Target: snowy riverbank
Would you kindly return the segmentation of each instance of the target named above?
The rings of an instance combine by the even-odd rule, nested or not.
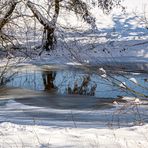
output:
[[[7,148],[11,147],[16,148],[34,148],[38,147],[43,148],[60,148],[71,147],[76,148],[89,147],[89,148],[93,147],[98,148],[98,147],[105,148],[131,148],[148,147],[148,127],[147,123],[136,126],[131,127],[130,124],[127,127],[126,122],[124,127],[116,128],[120,124],[116,122],[114,126],[111,126],[112,120],[111,116],[117,111],[116,108],[111,109],[91,110],[66,110],[54,109],[46,107],[40,107],[22,104],[17,101],[4,99],[2,103],[2,101],[0,101],[1,110],[0,108],[0,121],[1,119],[0,128],[0,148]],[[117,114],[121,120],[124,120],[124,114]],[[134,117],[134,112],[128,115],[130,119]],[[148,113],[144,112],[145,116]],[[141,116],[144,117],[144,115]]]
[[[84,147],[95,148],[120,148],[118,147],[125,148],[137,148],[141,147],[144,148],[148,147],[148,126],[146,125],[139,127],[124,128],[118,129],[97,129],[91,128],[87,129],[83,128],[66,128],[42,126],[36,126],[38,125],[31,126],[25,125],[21,125],[5,122],[0,124],[0,129],[1,133],[0,138],[0,147],[4,148],[5,147],[10,148],[8,147],[18,148],[16,147],[23,148],[34,148],[38,147],[43,148],[63,148],[67,147],[80,148]]]

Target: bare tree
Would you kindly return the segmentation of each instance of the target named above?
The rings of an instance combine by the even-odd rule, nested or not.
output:
[[[45,16],[40,9],[42,7],[40,4],[40,8],[38,8],[39,4],[34,3],[30,0],[20,0],[6,1],[2,0],[1,3],[1,7],[0,5],[3,15],[3,16],[0,20],[0,34],[2,30],[2,28],[4,28],[6,24],[11,23],[10,21],[16,7],[18,3],[24,3],[24,6],[28,8],[30,9],[34,16],[44,28],[43,31],[44,36],[43,48],[49,51],[52,49],[53,49],[55,41],[55,32],[58,18],[60,13],[63,13],[59,11],[64,7],[64,9],[75,12],[75,14],[80,15],[86,22],[94,27],[95,25],[95,20],[92,16],[89,10],[89,6],[88,6],[87,2],[83,2],[82,0],[70,0],[66,1],[58,0],[52,0],[50,3],[48,0],[47,8],[43,8],[47,13],[48,15],[52,16],[50,19]],[[121,0],[96,0],[96,3],[97,1],[99,7],[105,12],[105,10],[108,12],[112,10],[115,6],[120,4]],[[18,14],[18,17],[23,17],[23,15],[21,12],[19,16]],[[4,40],[4,37],[1,36],[2,40]],[[54,15],[50,15],[51,12]],[[25,17],[29,17],[29,14],[28,16],[26,15]]]
[[[54,39],[54,31],[56,27],[56,24],[59,13],[59,0],[55,0],[55,6],[54,15],[51,21],[50,21],[43,16],[40,12],[40,11],[36,9],[35,5],[30,1],[27,2],[27,5],[31,10],[34,15],[37,19],[44,27],[45,40],[44,47],[46,50],[50,50],[51,47],[52,50]],[[50,45],[50,48],[49,47]]]
[[[4,15],[0,20],[0,32],[2,29],[6,24],[7,23],[8,23],[13,12],[18,2],[15,0],[13,1],[9,1],[7,5],[9,7],[7,8],[6,9],[4,13]]]
[[[1,7],[1,11],[0,16],[1,14],[0,23],[0,40],[3,47],[4,45],[4,43],[11,42],[12,44],[12,41],[10,37],[3,31],[4,26],[11,20],[11,17],[18,2],[15,0],[13,1],[5,1],[5,3],[2,3],[0,7]]]

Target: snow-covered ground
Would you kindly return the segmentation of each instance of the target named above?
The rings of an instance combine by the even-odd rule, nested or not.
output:
[[[135,105],[137,104],[138,109],[130,107],[128,102],[126,106],[124,103],[112,102],[106,104],[101,106],[101,101],[94,98],[85,97],[79,96],[81,98],[75,97],[56,96],[48,95],[42,96],[42,93],[38,92],[34,92],[30,90],[22,89],[16,88],[18,89],[5,89],[0,90],[0,148],[60,148],[70,147],[74,148],[91,147],[99,148],[97,147],[106,148],[140,148],[138,147],[147,148],[148,146],[148,109],[147,102],[143,105],[138,106],[142,102],[137,98],[124,98],[130,102],[132,100]],[[93,102],[101,108],[99,109],[90,109],[89,103]],[[75,105],[78,109],[71,107],[71,101],[79,101]],[[83,106],[88,103],[87,108],[78,108],[78,106]],[[52,104],[56,104],[57,105],[53,107]],[[94,105],[92,103],[91,107]]]
[[[95,148],[100,148],[98,147],[105,148],[137,148],[141,147],[142,148],[147,148],[148,146],[148,127],[147,125],[139,127],[135,127],[118,129],[104,129],[88,128],[90,129],[84,128],[63,128],[59,127],[41,126],[34,125],[34,126],[25,125],[21,125],[5,122],[0,124],[1,135],[0,136],[0,147],[5,148],[5,147],[9,148],[18,148],[52,148],[63,148],[67,147],[80,148],[84,147]]]
[[[38,94],[33,94],[29,91],[24,91],[26,94],[22,94],[21,90],[17,90],[16,94],[10,96],[0,94],[0,148],[10,148],[8,147],[17,148],[30,148],[35,147],[46,148],[50,147],[57,148],[64,148],[68,147],[81,148],[85,147],[86,148],[96,147],[105,148],[148,148],[148,127],[147,120],[148,112],[147,105],[142,106],[140,109],[140,113],[142,113],[142,117],[146,122],[144,123],[136,123],[141,117],[131,109],[129,113],[128,107],[125,115],[124,112],[117,112],[123,106],[115,102],[110,104],[111,108],[97,110],[55,109],[48,107],[47,103],[38,98]],[[9,60],[11,64],[15,63],[32,64],[60,64],[79,65],[83,62],[87,64],[91,62],[95,63],[104,61],[135,62],[148,62],[148,31],[144,17],[148,18],[147,14],[148,2],[147,0],[125,0],[124,4],[126,8],[126,12],[119,12],[119,9],[115,10],[109,15],[104,14],[96,8],[91,10],[96,19],[96,28],[92,30],[86,23],[82,23],[81,20],[71,14],[67,15],[65,13],[61,13],[57,27],[57,49],[49,53],[44,52],[40,57],[33,56],[32,59],[25,59],[13,58],[13,61]],[[39,43],[41,33],[38,38],[37,34],[32,42],[33,36],[29,36],[31,40],[27,38],[22,43],[22,47],[26,42],[30,48],[34,43]],[[27,94],[30,97],[36,97],[39,105],[26,103],[21,97],[26,97]],[[114,126],[111,126],[112,116],[115,113],[117,118]],[[7,61],[6,59],[0,59],[0,65],[2,66],[6,65]],[[62,29],[65,27],[77,27],[76,32],[68,29]],[[120,118],[121,129],[113,128],[119,125],[118,120]],[[27,30],[22,30],[23,33],[32,29],[28,27]],[[142,126],[137,126],[129,127],[132,125],[137,125],[137,124]],[[29,48],[25,51],[29,53],[30,49]],[[128,115],[127,122],[125,116]],[[30,51],[39,54],[36,51]],[[40,25],[38,29],[42,29]],[[21,30],[15,30],[19,32]]]
[[[24,105],[30,102],[28,98],[25,101],[21,99],[17,100],[1,98],[0,105],[0,147],[3,148],[10,147],[15,148],[19,147],[20,148],[51,148],[49,147],[57,148],[74,147],[72,148],[92,147],[99,148],[97,147],[106,148],[131,148],[148,147],[148,127],[146,123],[144,125],[138,122],[138,118],[134,123],[142,126],[136,126],[131,127],[133,124],[134,118],[136,118],[136,112],[132,111],[132,109],[127,109],[128,112],[126,114],[119,109],[123,106],[115,104],[116,108],[106,109],[93,110],[63,109],[56,109],[48,107],[48,102],[43,99],[38,100],[34,95],[34,105]],[[142,118],[147,116],[147,111],[142,112],[143,107],[139,110],[142,114]],[[118,119],[113,120],[113,114],[117,114]],[[140,103],[136,99],[135,103]],[[115,128],[120,126],[122,128]],[[124,117],[127,115],[127,118]],[[24,92],[25,95],[25,89]]]

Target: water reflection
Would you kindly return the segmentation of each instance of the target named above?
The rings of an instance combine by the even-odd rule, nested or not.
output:
[[[12,74],[7,75],[7,73],[0,72],[0,87],[5,85],[11,81],[12,81],[15,76],[16,74],[17,76],[17,72],[12,73],[14,72],[10,73]]]
[[[74,83],[74,88],[71,88],[69,83],[66,89],[66,93],[69,94],[75,94],[84,95],[91,96],[95,96],[96,88],[97,88],[97,84],[92,85],[90,89],[89,88],[89,84],[91,80],[90,76],[85,76],[84,75],[83,80],[80,84],[80,86],[77,81],[77,79]]]
[[[56,76],[56,72],[50,71],[43,71],[42,74],[43,82],[44,86],[44,90],[47,91],[55,90],[58,88],[54,85],[54,81]]]
[[[39,69],[31,69],[31,67],[27,67],[25,68],[21,68],[17,70],[18,73],[5,85],[13,87],[25,88],[40,91],[45,91],[49,93],[54,93],[68,95],[72,94],[73,95],[83,95],[100,97],[107,98],[117,98],[117,96],[132,96],[134,95],[130,93],[124,89],[118,87],[112,84],[115,80],[111,82],[110,82],[96,74],[86,72],[79,69],[61,69],[63,70],[43,69],[42,67]],[[148,88],[144,89],[142,88],[147,87],[147,82],[146,80],[148,75],[146,74],[135,74],[129,73],[131,74],[123,75],[113,75],[111,76],[123,82],[129,87],[141,93],[148,94]],[[139,86],[135,84],[135,82],[141,85],[142,87]],[[10,75],[14,72],[12,71],[11,70]],[[134,83],[132,82],[134,79]]]

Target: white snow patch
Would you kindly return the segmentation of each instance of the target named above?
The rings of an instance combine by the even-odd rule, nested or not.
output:
[[[68,62],[67,65],[83,65],[81,63],[75,62]]]
[[[25,125],[20,125],[7,122],[5,122],[0,124],[0,129],[1,133],[0,138],[0,146],[3,147],[9,147],[10,144],[12,148],[19,147],[29,147],[33,148],[40,147],[59,147],[63,148],[68,147],[76,148],[81,147],[90,147],[113,148],[117,148],[119,147],[123,148],[128,146],[129,148],[148,147],[148,142],[146,137],[148,136],[148,125],[137,127],[114,129],[98,129],[92,128],[88,129],[78,128],[54,128],[46,126],[41,126],[33,125],[35,126]]]
[[[137,80],[134,78],[132,78],[128,79],[136,84],[138,84]]]
[[[126,88],[126,84],[127,83],[123,82],[118,85],[122,88]]]

